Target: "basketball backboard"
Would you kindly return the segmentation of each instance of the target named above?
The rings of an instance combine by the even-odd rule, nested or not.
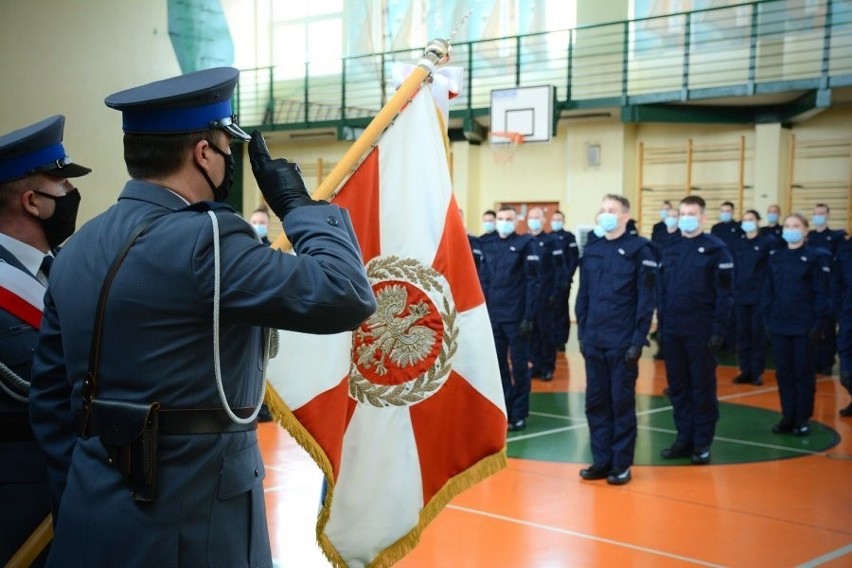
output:
[[[549,85],[521,87],[491,90],[490,132],[518,132],[524,136],[524,142],[540,142],[549,141],[553,135],[555,87]]]

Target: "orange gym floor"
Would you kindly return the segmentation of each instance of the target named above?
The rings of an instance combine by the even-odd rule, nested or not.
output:
[[[774,372],[767,370],[763,387],[731,384],[737,368],[720,366],[717,372],[721,413],[711,466],[691,466],[686,459],[663,462],[655,456],[675,439],[670,406],[661,393],[666,383],[663,363],[652,360],[650,348],[643,355],[637,389],[639,428],[632,482],[620,487],[580,480],[577,472],[589,461],[588,435],[582,403],[585,380],[584,366],[574,343],[565,355],[561,353],[553,382],[534,381],[528,429],[508,435],[509,467],[456,497],[426,530],[418,547],[396,565],[401,568],[510,567],[535,568],[633,566],[852,567],[852,418],[841,418],[837,412],[850,401],[837,376],[818,376],[813,434],[805,439],[770,434],[769,429],[778,419],[779,402]],[[315,522],[322,478],[318,468],[281,427],[267,422],[258,428],[267,469],[265,488],[273,553],[277,566],[307,568],[329,566],[315,542]]]

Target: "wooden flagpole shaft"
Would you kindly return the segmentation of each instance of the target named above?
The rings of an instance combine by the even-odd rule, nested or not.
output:
[[[328,200],[357,166],[372,147],[375,142],[408,102],[414,97],[431,72],[431,66],[448,61],[450,48],[449,43],[444,40],[432,40],[426,47],[423,60],[415,68],[357,139],[312,195],[315,200]],[[285,234],[281,234],[270,246],[280,250],[288,250],[291,245]]]
[[[52,522],[52,515],[48,514],[47,516],[38,526],[12,557],[5,566],[5,568],[26,568],[30,566],[51,540],[53,535]]]

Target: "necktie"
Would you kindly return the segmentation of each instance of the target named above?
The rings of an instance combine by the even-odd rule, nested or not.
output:
[[[42,262],[40,266],[40,270],[45,276],[49,276],[50,269],[55,258],[49,254],[44,256]]]

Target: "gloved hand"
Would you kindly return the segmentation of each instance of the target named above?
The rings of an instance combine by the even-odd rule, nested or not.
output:
[[[529,320],[525,319],[521,321],[519,328],[520,332],[520,336],[524,339],[528,339],[532,336],[533,328],[533,323]]]
[[[312,200],[302,179],[298,165],[283,158],[271,159],[265,141],[261,132],[256,129],[251,135],[248,151],[253,173],[263,195],[273,212],[282,220],[291,211],[299,206],[322,204],[326,202]]]
[[[820,326],[815,326],[808,332],[808,346],[812,348],[816,346],[820,341],[824,337]]]
[[[720,350],[724,342],[724,338],[720,336],[716,335],[712,335],[708,341],[707,347],[710,353],[715,354]]]
[[[626,363],[633,365],[637,364],[642,352],[642,346],[633,345],[628,348],[625,355],[625,359]]]
[[[557,305],[558,300],[556,296],[554,295],[550,295],[547,301],[547,308],[551,310],[555,309]]]

